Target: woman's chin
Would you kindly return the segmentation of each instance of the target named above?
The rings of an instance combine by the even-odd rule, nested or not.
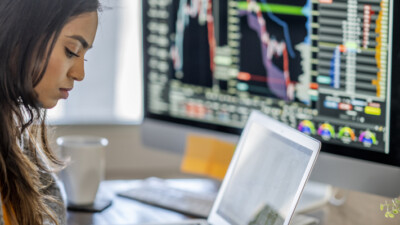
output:
[[[40,107],[46,109],[51,109],[55,107],[57,105],[58,101],[58,100],[54,101],[50,101],[40,102]]]

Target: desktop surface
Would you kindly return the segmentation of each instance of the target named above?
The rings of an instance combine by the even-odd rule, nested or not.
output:
[[[122,197],[117,196],[118,192],[130,189],[141,182],[141,180],[112,180],[102,182],[98,195],[99,198],[110,198],[114,201],[110,207],[99,213],[90,213],[84,212],[68,211],[68,225],[83,225],[88,224],[99,225],[108,224],[121,225],[164,222],[170,222],[179,221],[183,219],[193,219],[185,215],[169,210],[157,207]],[[390,199],[380,196],[340,189],[337,189],[337,197],[346,196],[346,200],[341,206],[336,206],[329,203],[306,214],[318,217],[321,225],[338,225],[336,224],[346,225],[383,224],[392,225],[400,223],[400,216],[393,219],[385,219],[384,212],[380,212],[379,205],[386,200],[390,202]],[[209,188],[211,188],[209,180],[195,179],[172,179],[168,181],[174,182],[179,185],[184,185],[195,186],[204,182],[205,191]]]

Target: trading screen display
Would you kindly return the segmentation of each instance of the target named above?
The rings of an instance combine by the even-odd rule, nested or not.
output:
[[[146,112],[154,117],[175,119],[235,129],[242,129],[252,109],[257,109],[326,143],[375,152],[389,154],[389,140],[391,76],[393,1],[387,0],[213,0],[143,0],[143,20],[144,68],[146,87]]]

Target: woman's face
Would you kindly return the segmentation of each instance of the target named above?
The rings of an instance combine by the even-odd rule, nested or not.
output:
[[[91,12],[82,14],[76,17],[64,26],[51,54],[47,68],[42,79],[34,89],[38,96],[41,107],[49,109],[55,106],[59,99],[67,99],[70,91],[71,91],[74,85],[74,81],[80,81],[84,79],[84,57],[88,49],[90,49],[94,41],[97,29],[98,19],[97,12]]]

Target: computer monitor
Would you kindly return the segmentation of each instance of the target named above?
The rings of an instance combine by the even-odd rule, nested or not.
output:
[[[322,151],[326,154],[321,154],[311,178],[347,188],[392,196],[400,194],[400,103],[400,88],[399,2],[387,0],[180,0],[150,0],[142,2],[143,36],[143,64],[145,91],[145,120],[142,131],[143,143],[183,153],[185,137],[189,131],[216,135],[223,139],[236,141],[252,109],[259,110],[322,141]]]

